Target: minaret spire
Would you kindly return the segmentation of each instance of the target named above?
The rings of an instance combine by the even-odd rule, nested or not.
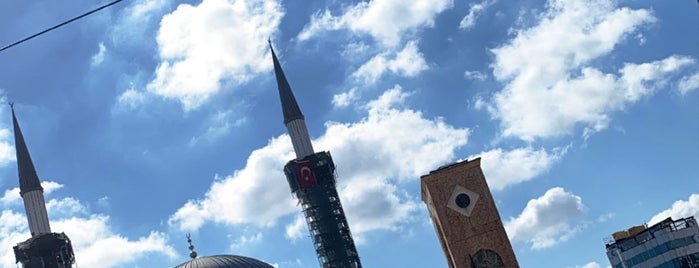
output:
[[[14,111],[14,104],[10,103],[12,112],[14,132],[16,155],[18,169],[20,189],[20,194],[23,199],[31,233],[34,236],[51,232],[43,194],[43,189],[41,185],[23,136]]]
[[[305,215],[319,262],[321,267],[335,267],[362,268],[359,258],[336,188],[335,167],[329,152],[322,152],[314,153],[309,134],[302,114],[270,42],[269,41],[284,117],[284,122],[289,134],[297,158],[288,162],[283,169],[292,193],[296,195]]]
[[[272,46],[271,41],[268,41],[272,55],[275,72],[284,118],[284,122],[291,137],[293,147],[298,160],[314,153],[306,125],[305,124],[304,117],[295,98]]]

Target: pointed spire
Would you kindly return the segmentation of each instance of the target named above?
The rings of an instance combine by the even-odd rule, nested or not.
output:
[[[281,66],[276,55],[274,51],[270,40],[268,40],[272,55],[277,83],[278,83],[278,88],[281,101],[284,118],[284,124],[286,124],[293,120],[298,119],[303,119],[304,117],[300,110],[300,109],[291,90],[291,88],[285,76]]]
[[[12,112],[14,132],[16,155],[20,186],[20,195],[22,196],[26,193],[35,190],[44,191],[41,185],[37,174],[24,139],[14,111],[14,104],[10,102],[10,105]]]

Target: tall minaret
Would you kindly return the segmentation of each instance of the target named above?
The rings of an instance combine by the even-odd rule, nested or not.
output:
[[[314,153],[309,134],[302,114],[283,71],[270,42],[270,47],[273,58],[275,73],[282,106],[285,125],[291,138],[293,147],[298,160]]]
[[[20,194],[23,199],[30,230],[32,237],[37,236],[42,234],[51,233],[42,187],[25,142],[15,114],[13,105],[11,104],[14,132],[16,152],[20,189]]]
[[[43,194],[43,189],[41,185],[16,117],[13,104],[11,103],[15,141],[16,157],[18,169],[20,189],[20,194],[23,199],[30,230],[32,237],[23,242],[18,243],[13,249],[16,262],[22,262],[22,267],[29,268],[34,268],[38,267],[45,268],[70,268],[75,262],[75,258],[70,239],[65,233],[52,233],[51,231]]]
[[[284,171],[292,193],[296,195],[303,210],[321,268],[358,268],[362,267],[336,188],[335,167],[329,152],[314,153],[309,134],[302,114],[270,42],[270,46],[284,118],[284,123],[287,128],[297,158],[288,162],[285,166]]]

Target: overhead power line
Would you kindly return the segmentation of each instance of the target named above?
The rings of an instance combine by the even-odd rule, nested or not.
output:
[[[111,6],[124,0],[116,0],[92,10],[83,14],[46,29],[40,32],[13,43],[4,47],[0,48],[0,52],[20,44],[41,35],[61,27],[66,25],[77,20],[90,15],[101,10]]]

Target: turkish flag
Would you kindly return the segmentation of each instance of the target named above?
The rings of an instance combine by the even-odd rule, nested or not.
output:
[[[314,174],[313,173],[313,167],[312,162],[308,161],[305,161],[296,163],[296,176],[297,182],[300,188],[310,188],[315,186],[317,182]]]

